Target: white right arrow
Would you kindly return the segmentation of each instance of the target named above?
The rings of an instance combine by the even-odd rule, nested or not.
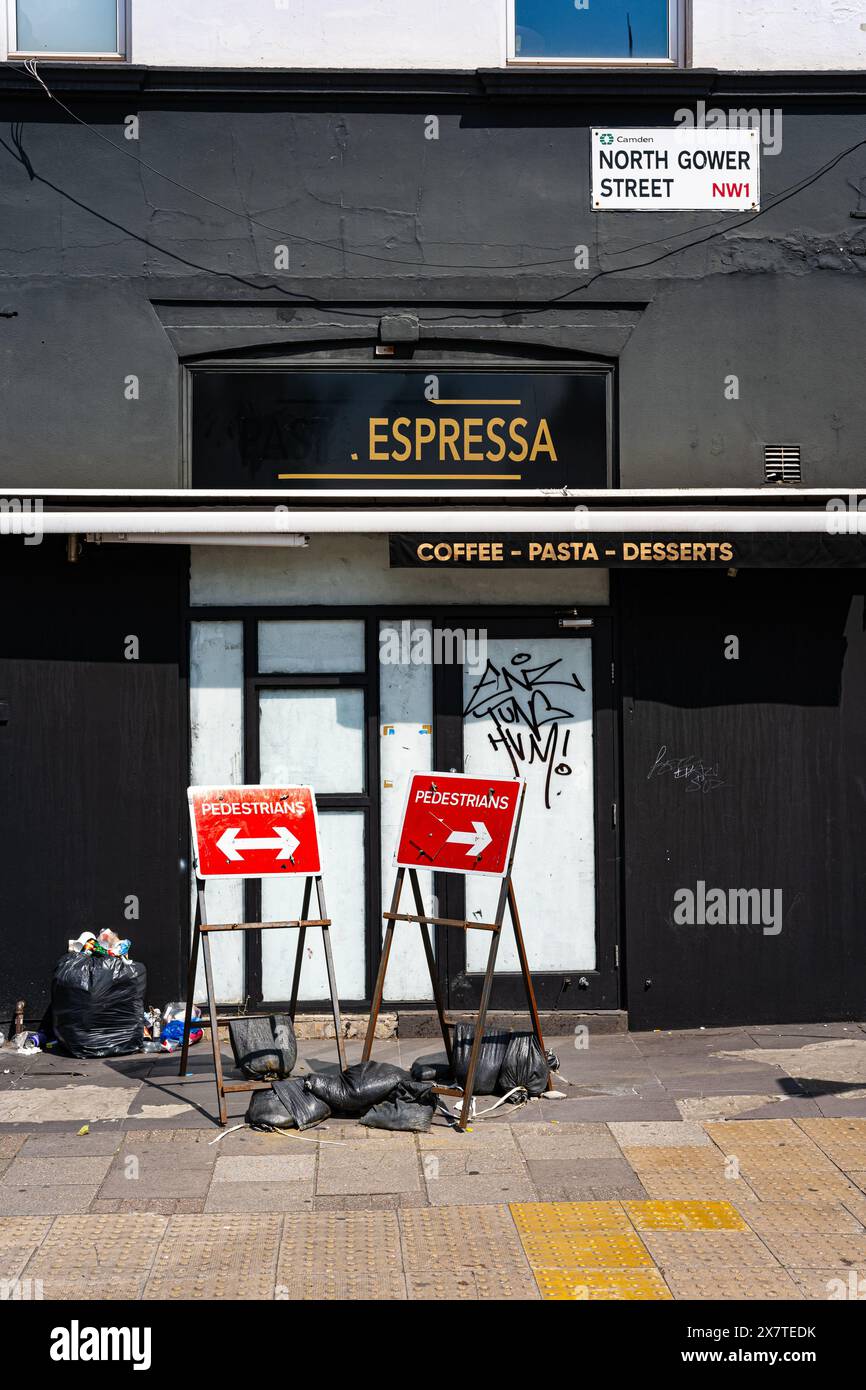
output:
[[[230,861],[238,861],[244,859],[240,850],[267,849],[278,849],[277,860],[290,858],[301,843],[286,827],[273,826],[274,838],[255,838],[239,839],[240,827],[228,827],[217,841],[217,846]]]
[[[486,825],[482,822],[473,821],[473,831],[453,831],[448,837],[448,842],[451,842],[468,845],[467,856],[479,856],[492,841],[492,837],[488,831]]]

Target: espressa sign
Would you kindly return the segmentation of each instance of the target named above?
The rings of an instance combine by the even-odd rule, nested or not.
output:
[[[546,372],[439,372],[382,368],[375,370],[198,371],[193,376],[193,486],[197,488],[237,488],[275,491],[421,489],[454,493],[466,488],[526,491],[536,489],[595,488],[608,486],[608,373],[604,371]]]

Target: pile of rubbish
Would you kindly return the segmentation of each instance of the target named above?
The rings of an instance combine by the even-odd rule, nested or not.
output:
[[[291,1019],[287,1014],[228,1023],[235,1063],[248,1079],[271,1079],[271,1088],[254,1093],[244,1120],[254,1129],[309,1129],[334,1115],[357,1117],[365,1127],[398,1131],[427,1132],[438,1106],[453,1120],[433,1087],[442,1084],[464,1087],[475,1033],[473,1025],[456,1025],[453,1044],[454,1076],[441,1064],[414,1063],[410,1073],[390,1063],[370,1061],[355,1063],[344,1070],[290,1077],[297,1058],[297,1047]],[[543,1053],[533,1033],[508,1033],[484,1035],[479,1052],[474,1092],[481,1095],[500,1094],[500,1103],[541,1095],[559,1064],[553,1053]]]
[[[175,1001],[168,1004],[162,1011],[152,1005],[144,1014],[144,1037],[143,1050],[147,1053],[176,1051],[182,1047],[186,1005],[184,1001]],[[201,1011],[197,1006],[193,1006],[191,1019],[190,1038],[190,1045],[200,1042],[204,1032],[200,1025]]]

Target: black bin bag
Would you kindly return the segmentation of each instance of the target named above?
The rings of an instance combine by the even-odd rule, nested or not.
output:
[[[512,1034],[508,1031],[485,1034],[482,1039],[474,1083],[474,1094],[491,1095],[496,1092],[499,1075]],[[476,1026],[469,1024],[459,1024],[455,1027],[452,1051],[454,1060],[454,1079],[459,1086],[465,1087]]]
[[[303,1077],[274,1081],[270,1089],[256,1091],[253,1095],[246,1114],[246,1122],[251,1128],[265,1130],[294,1128],[305,1130],[328,1118],[330,1114],[329,1106],[306,1090]]]
[[[507,1048],[500,1072],[497,1089],[502,1096],[517,1087],[522,1087],[531,1096],[539,1096],[545,1091],[551,1067],[533,1033],[517,1033],[512,1036]]]
[[[289,1077],[297,1059],[297,1044],[291,1017],[286,1014],[229,1021],[229,1035],[235,1062],[244,1076],[251,1079],[282,1078]]]
[[[400,1068],[387,1063],[368,1061],[352,1064],[343,1072],[313,1073],[306,1077],[305,1082],[307,1089],[327,1104],[333,1111],[348,1115],[359,1115],[388,1097],[400,1083],[410,1083],[410,1076]]]
[[[124,1055],[141,1051],[143,1044],[143,1021],[147,979],[146,967],[125,957],[69,952],[59,959],[55,968],[51,988],[51,1012],[55,1036],[67,1052],[77,1058],[93,1058]]]
[[[412,1079],[399,1082],[389,1096],[368,1110],[360,1119],[360,1124],[366,1127],[407,1132],[427,1132],[430,1128],[435,1111],[436,1101],[429,1082]]]

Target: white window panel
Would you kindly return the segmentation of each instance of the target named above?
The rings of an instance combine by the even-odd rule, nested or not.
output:
[[[243,641],[240,621],[196,621],[191,624],[190,670],[191,785],[236,785],[243,782]],[[243,933],[218,933],[210,937],[216,998],[222,1003],[242,1001],[244,993]],[[211,922],[244,921],[243,883],[239,880],[210,880],[206,889],[207,915]],[[200,952],[194,997],[198,1003],[206,999],[203,964]],[[195,882],[193,878],[191,911],[195,912]]]
[[[396,873],[392,861],[410,772],[432,770],[433,674],[431,664],[398,664],[380,660],[380,706],[381,850],[382,902],[385,909],[390,905]],[[386,979],[386,998],[394,1000],[431,1000],[432,989],[423,947],[419,937],[421,928],[413,924],[397,923]],[[432,873],[421,871],[419,877],[426,912],[436,915]],[[410,884],[406,877],[400,910],[416,912]],[[411,631],[431,633],[431,621],[411,619]],[[395,620],[380,623],[380,639],[400,624]]]
[[[524,777],[527,789],[515,858],[513,877],[530,967],[534,972],[595,969],[595,855],[591,641],[565,638],[510,638],[488,640],[489,669],[485,676],[464,672],[464,771],[474,776]],[[500,881],[469,876],[466,880],[466,917],[490,921],[495,910]],[[474,972],[484,970],[490,943],[485,932],[467,933],[467,968]],[[502,935],[497,961],[497,971],[519,970],[513,934],[507,926]]]
[[[258,623],[259,670],[264,673],[308,674],[364,672],[365,664],[364,639],[364,622],[351,620],[283,621],[268,620]]]
[[[310,784],[317,793],[364,793],[364,697],[362,691],[349,689],[294,689],[260,691],[260,783]]]
[[[365,995],[365,869],[364,816],[360,811],[318,811],[327,914],[332,920],[330,933],[338,995],[343,1000],[362,1000]],[[262,983],[265,1000],[286,1000],[290,999],[298,934],[296,929],[262,931]],[[295,920],[300,916],[305,878],[298,876],[262,879],[262,920]],[[299,997],[304,1002],[330,1003],[321,929],[313,928],[306,933]],[[310,917],[318,917],[318,905],[314,887],[310,907]]]

